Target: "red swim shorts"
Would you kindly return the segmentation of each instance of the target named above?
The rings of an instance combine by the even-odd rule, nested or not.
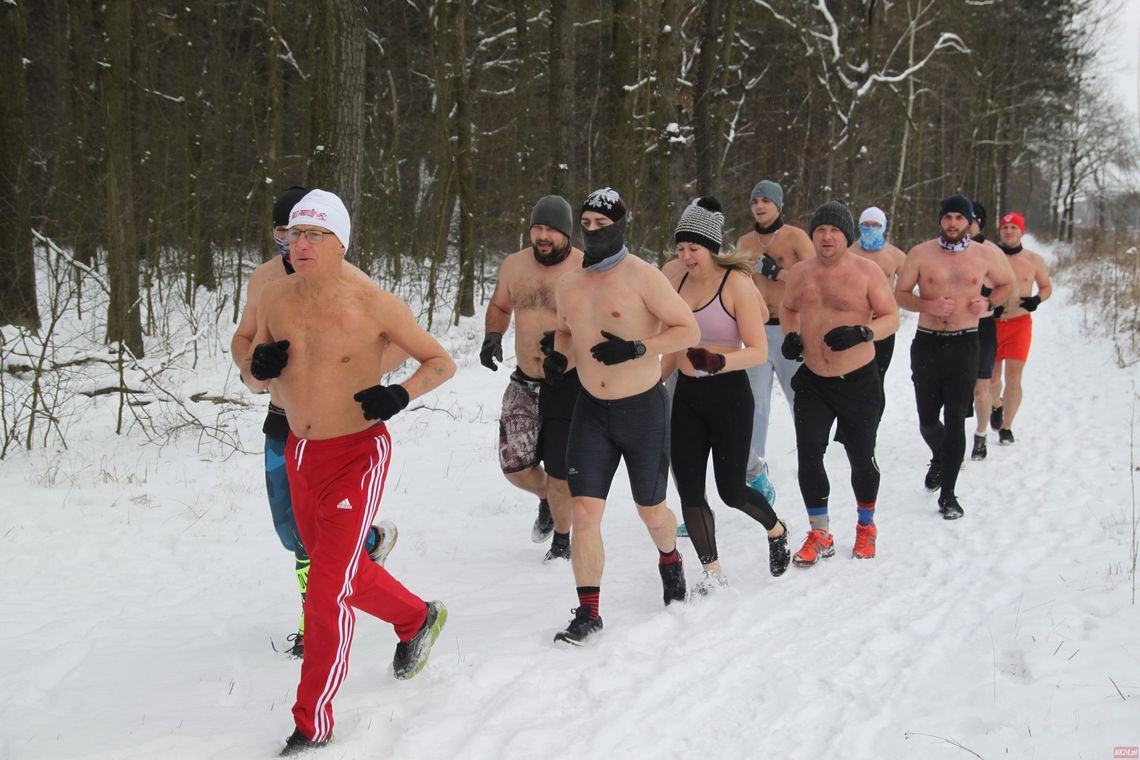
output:
[[[1023,362],[1027,360],[1032,336],[1032,321],[1030,313],[1015,318],[997,320],[997,345],[995,361],[1000,361],[1007,359]]]

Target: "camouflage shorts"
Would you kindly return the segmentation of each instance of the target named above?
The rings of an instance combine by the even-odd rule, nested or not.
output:
[[[541,428],[541,418],[539,410],[539,385],[541,381],[529,377],[516,368],[503,395],[499,429],[499,453],[500,467],[504,473],[518,472],[538,465],[540,461],[539,448],[539,436]]]

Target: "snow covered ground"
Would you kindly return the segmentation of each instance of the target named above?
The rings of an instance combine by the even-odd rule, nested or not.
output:
[[[468,320],[442,337],[461,367],[452,382],[391,421],[396,454],[381,512],[401,528],[388,568],[421,596],[445,600],[451,615],[426,670],[410,682],[396,682],[389,673],[395,635],[380,622],[360,616],[349,676],[336,701],[336,743],[321,756],[409,758],[1082,758],[1110,760],[1140,743],[1140,609],[1132,601],[1135,368],[1116,369],[1107,344],[1080,335],[1080,314],[1063,287],[1038,311],[1015,447],[998,447],[991,432],[989,459],[967,463],[958,487],[966,518],[944,523],[922,483],[928,453],[918,433],[908,369],[915,317],[905,316],[888,384],[878,455],[881,470],[878,558],[864,563],[848,559],[856,521],[845,456],[833,447],[828,455],[837,556],[815,568],[769,577],[765,537],[759,526],[715,501],[721,557],[732,586],[727,595],[664,609],[653,547],[633,508],[623,470],[618,473],[604,525],[607,553],[601,608],[606,630],[586,649],[558,650],[551,641],[577,604],[569,563],[546,564],[529,535],[535,504],[501,478],[496,459],[497,412],[508,371],[493,374],[477,364],[482,319]],[[291,557],[276,541],[264,494],[260,455],[228,453],[190,436],[161,447],[113,435],[113,397],[106,397],[68,431],[68,449],[16,452],[0,464],[0,535],[6,561],[0,631],[0,758],[254,758],[274,755],[292,729],[290,710],[300,665],[272,650],[296,626],[298,609]],[[776,400],[769,446],[778,507],[798,544],[808,525],[795,481],[794,435],[787,406]],[[191,391],[240,393],[226,355],[203,358]],[[259,452],[262,398],[237,418],[245,447]],[[700,568],[688,542],[680,541],[691,583]]]

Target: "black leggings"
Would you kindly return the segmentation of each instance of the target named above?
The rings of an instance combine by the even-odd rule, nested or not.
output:
[[[794,401],[800,488],[806,507],[812,509],[828,506],[830,486],[824,465],[824,456],[832,424],[837,420],[843,431],[843,442],[851,467],[851,483],[855,497],[859,502],[870,503],[876,501],[880,482],[880,474],[874,458],[877,430],[882,411],[883,398],[882,385],[876,364],[872,362],[863,367],[839,377],[824,377],[815,374],[804,364],[791,381],[796,396]]]
[[[942,464],[941,496],[955,496],[956,483],[966,448],[965,421],[972,411],[974,387],[977,379],[980,353],[978,331],[934,332],[919,328],[911,345],[911,366],[921,435],[931,450],[933,460]]]
[[[684,520],[694,547],[703,565],[718,559],[713,519],[705,491],[708,459],[711,451],[717,491],[725,504],[743,512],[769,530],[777,525],[777,515],[764,497],[746,484],[746,467],[751,444],[751,433],[754,401],[747,375],[741,370],[699,378],[679,374],[673,401],[671,429],[671,460]]]

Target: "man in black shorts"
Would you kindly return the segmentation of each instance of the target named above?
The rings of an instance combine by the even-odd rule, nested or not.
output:
[[[876,553],[877,529],[874,520],[880,476],[873,454],[884,400],[874,344],[898,330],[899,316],[886,276],[878,264],[847,250],[854,241],[854,224],[848,206],[833,200],[820,206],[811,217],[810,234],[816,255],[790,268],[779,321],[786,334],[781,351],[785,358],[804,362],[792,379],[800,487],[811,526],[803,547],[792,557],[797,566],[806,567],[834,555],[834,541],[829,528],[828,504],[830,487],[824,464],[824,456],[833,422],[843,428],[843,442],[851,467],[851,479],[858,515],[852,557],[870,560]]]
[[[574,505],[572,559],[579,605],[569,626],[554,639],[578,645],[602,627],[598,603],[604,558],[600,526],[610,486],[620,460],[624,458],[637,510],[659,552],[659,567],[666,604],[685,599],[686,587],[682,562],[676,547],[676,519],[665,503],[668,472],[669,428],[668,397],[661,383],[660,355],[686,349],[697,342],[700,332],[691,309],[656,268],[630,253],[623,239],[628,219],[625,204],[613,189],[607,187],[590,194],[580,211],[585,253],[583,267],[564,276],[556,287],[558,318],[553,349],[543,364],[547,382],[556,382],[573,360],[582,385],[571,423],[566,473]]]
[[[964,513],[954,490],[965,451],[965,420],[970,414],[979,361],[978,318],[995,304],[1003,302],[1012,288],[1012,279],[1000,252],[970,239],[969,226],[973,217],[972,203],[960,194],[943,199],[939,213],[940,236],[912,248],[899,276],[895,296],[900,307],[919,313],[919,324],[911,349],[911,364],[920,431],[933,455],[923,484],[930,491],[940,490],[939,511],[945,520],[959,519]],[[980,294],[979,283],[990,281],[993,287],[989,300]]]
[[[979,352],[978,375],[974,390],[974,410],[977,420],[977,424],[974,435],[971,459],[977,461],[985,459],[987,455],[986,425],[990,415],[991,401],[990,383],[995,362],[995,354],[997,346],[997,331],[993,308],[980,315],[978,325]],[[995,244],[987,240],[984,231],[988,215],[985,208],[978,202],[972,201],[973,218],[970,228],[970,235],[973,242],[990,246],[999,251]],[[992,283],[985,282],[980,291],[982,296],[989,299],[992,293]]]

